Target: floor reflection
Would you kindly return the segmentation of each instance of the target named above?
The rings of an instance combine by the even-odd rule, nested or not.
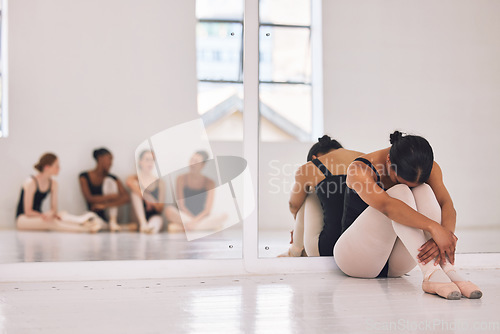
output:
[[[82,234],[51,232],[39,232],[8,230],[0,231],[0,242],[2,249],[0,256],[0,263],[35,262],[101,261],[112,260],[154,260],[177,259],[215,259],[242,258],[242,235],[241,226],[235,226],[206,237],[188,242],[184,233],[173,234],[163,233],[150,235],[128,232],[110,233],[106,232],[94,234]]]
[[[459,239],[457,246],[457,253],[500,253],[500,243],[497,241],[500,240],[500,227],[496,228],[457,229],[456,234]],[[290,230],[259,230],[259,257],[275,257],[284,252],[287,251],[290,246]]]

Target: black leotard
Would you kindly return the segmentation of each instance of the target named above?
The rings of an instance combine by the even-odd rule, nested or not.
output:
[[[205,207],[206,202],[207,198],[207,191],[206,186],[202,188],[198,189],[191,188],[185,185],[183,189],[184,195],[184,199],[185,207],[195,216],[202,212]],[[190,198],[194,196],[197,197]]]
[[[82,172],[79,176],[79,177],[83,177],[87,182],[90,192],[93,195],[103,195],[102,187],[103,183],[96,185],[92,184],[88,172]],[[92,206],[90,202],[87,202],[87,206],[89,211],[93,211],[94,212],[100,217],[104,220],[107,220],[105,213],[105,210],[92,210],[91,208]],[[116,181],[117,181],[117,177],[111,174],[107,174],[106,176],[108,176],[112,178]]]
[[[161,212],[160,212],[154,208],[150,210],[147,210],[146,206],[146,202],[147,201],[143,200],[144,211],[145,211],[146,220],[149,220],[152,216],[157,215],[161,215]],[[159,199],[159,187],[158,184],[154,190],[149,190],[149,188],[146,190],[148,193],[158,201]]]
[[[368,204],[362,200],[355,190],[348,187],[347,186],[344,198],[344,205],[342,221],[342,233],[349,228],[352,224],[357,218],[368,206]],[[359,161],[364,163],[372,169],[375,173],[377,177],[377,181],[376,182],[379,187],[385,190],[383,186],[380,181],[380,176],[376,169],[370,161],[364,158],[358,158],[353,161]],[[388,267],[388,263],[387,261],[384,267],[377,277],[387,277]]]
[[[325,178],[315,186],[315,191],[321,203],[323,211],[323,218],[324,224],[322,232],[320,233],[318,245],[320,256],[333,256],[333,248],[341,233],[341,224],[343,213],[344,193],[346,186],[346,175],[334,175],[317,159],[311,160],[325,176]]]
[[[37,177],[31,176],[34,180],[36,184],[36,191],[34,195],[32,207],[33,212],[34,211],[41,212],[41,207],[42,203],[46,196],[50,193],[51,189],[52,183],[51,179],[49,179],[49,187],[47,191],[45,192],[40,192],[38,182],[36,178]],[[20,197],[17,208],[16,217],[16,218],[20,215],[25,213],[24,210],[24,189],[22,189],[21,192]]]

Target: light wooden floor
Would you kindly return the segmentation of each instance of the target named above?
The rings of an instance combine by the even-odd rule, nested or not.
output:
[[[465,276],[478,284],[485,294],[481,300],[467,300],[449,301],[422,292],[420,288],[421,275],[419,271],[412,271],[407,277],[388,279],[356,279],[347,277],[338,271],[325,274],[306,274],[236,277],[76,282],[12,283],[0,283],[0,333],[46,333],[50,334],[87,333],[105,334],[150,333],[334,333],[500,333],[500,270],[484,270],[464,271]]]

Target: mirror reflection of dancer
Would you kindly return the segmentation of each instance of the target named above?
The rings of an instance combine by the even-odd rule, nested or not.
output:
[[[342,226],[343,233],[334,247],[334,258],[340,269],[349,276],[364,278],[385,277],[398,277],[413,269],[417,263],[423,274],[422,291],[449,299],[459,299],[462,295],[469,298],[480,298],[482,294],[478,287],[469,281],[465,281],[455,270],[454,263],[455,250],[457,239],[454,234],[456,222],[456,212],[451,198],[444,184],[441,168],[434,160],[433,151],[427,140],[419,136],[408,135],[404,136],[398,130],[390,135],[391,146],[362,156],[354,161],[348,168],[347,188]]]
[[[227,217],[227,214],[215,214],[211,212],[213,206],[215,187],[214,181],[201,173],[205,166],[205,162],[208,158],[208,154],[204,151],[197,151],[192,156],[189,163],[189,172],[178,176],[176,180],[176,190],[178,209],[173,206],[167,206],[166,211],[167,220],[169,221],[167,228],[168,232],[179,232],[184,231],[184,227],[188,230],[217,230],[222,228],[223,224]]]
[[[295,175],[295,182],[292,188],[289,204],[291,212],[295,220],[294,230],[292,232],[292,244],[287,252],[283,253],[278,257],[299,257],[305,250],[306,256],[332,256],[334,244],[340,236],[344,197],[346,185],[346,172],[349,164],[362,153],[345,149],[335,140],[324,134],[311,148],[307,157],[307,163],[299,167]]]
[[[109,228],[112,232],[121,230],[121,226],[117,223],[118,207],[129,202],[130,199],[128,194],[121,182],[117,177],[109,173],[112,163],[113,156],[110,151],[105,148],[100,148],[93,151],[93,156],[96,161],[96,166],[94,170],[82,172],[79,176],[79,180],[82,193],[87,203],[88,209],[96,214],[104,220],[109,221]],[[123,226],[133,231],[137,228],[137,224],[127,224]]]
[[[81,216],[76,216],[63,212],[57,212],[58,192],[58,184],[52,177],[58,175],[60,170],[59,160],[55,154],[47,153],[41,157],[39,161],[34,167],[38,172],[38,174],[27,179],[24,183],[21,192],[17,208],[16,221],[17,228],[21,230],[55,231],[70,232],[89,232],[94,233],[100,230],[102,226],[102,222],[94,213],[88,213]],[[43,200],[50,194],[51,201],[50,210],[43,213],[41,209]]]
[[[161,229],[163,225],[163,220],[162,215],[165,199],[165,183],[153,173],[155,165],[154,154],[149,150],[145,150],[140,153],[138,165],[139,167],[138,174],[129,176],[126,182],[127,186],[132,190],[131,199],[133,208],[140,225],[140,232],[147,233],[158,233]],[[143,195],[141,188],[145,190]],[[145,188],[144,185],[150,185]]]

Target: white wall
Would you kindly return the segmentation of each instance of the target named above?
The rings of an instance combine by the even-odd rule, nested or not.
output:
[[[445,179],[458,211],[458,226],[477,226],[500,225],[500,174],[496,171],[500,161],[500,135],[498,129],[500,125],[500,19],[500,2],[495,0],[465,0],[423,1],[395,0],[326,1],[323,6],[324,38],[324,83],[325,127],[327,132],[340,139],[345,146],[365,151],[389,146],[388,137],[395,128],[425,136],[434,148],[436,161],[443,167]]]
[[[22,181],[35,171],[31,167],[43,152],[53,151],[60,157],[62,169],[59,178],[60,192],[59,208],[78,213],[84,211],[85,205],[78,189],[77,176],[79,172],[93,167],[92,149],[105,145],[115,154],[112,172],[123,178],[134,171],[134,149],[140,142],[159,131],[196,117],[195,20],[194,1],[160,0],[135,1],[131,0],[17,0],[9,3],[10,137],[0,140],[0,227],[13,227],[16,204]]]
[[[500,22],[500,0],[446,0],[442,1],[378,0],[324,0],[323,5],[323,39],[325,132],[338,139],[345,147],[367,152],[389,146],[388,136],[395,128],[427,137],[433,147],[436,161],[443,167],[446,184],[454,200],[458,212],[457,227],[500,226],[500,174],[496,171],[500,163],[500,134],[498,130],[500,123]],[[274,184],[287,184],[294,179],[286,170],[280,180],[272,179],[273,168],[268,166],[271,159],[279,159],[282,164],[304,163],[308,145],[264,144],[261,148],[260,218],[262,228],[290,228],[292,223],[288,208],[288,193],[273,194]]]
[[[22,180],[33,171],[31,167],[43,152],[51,150],[59,155],[62,163],[60,207],[76,213],[84,211],[84,203],[78,190],[77,172],[93,167],[91,150],[101,145],[108,146],[116,155],[113,172],[122,178],[134,171],[133,154],[136,145],[149,136],[168,127],[196,117],[195,33],[194,1],[152,0],[138,2],[129,0],[84,1],[78,0],[10,1],[9,11],[10,101],[10,137],[0,140],[0,227],[13,227],[15,206]],[[324,78],[325,130],[347,147],[368,152],[388,145],[388,135],[396,128],[428,137],[445,172],[445,181],[453,196],[459,213],[459,226],[485,226],[499,223],[500,177],[494,172],[486,174],[499,164],[500,137],[498,133],[500,102],[500,42],[498,38],[500,23],[495,14],[500,12],[500,2],[493,0],[448,0],[439,2],[398,0],[327,0],[323,2]],[[304,162],[310,143],[262,143],[260,159],[260,208],[261,226],[268,229],[291,228],[287,188],[293,180],[292,167]],[[213,143],[214,154],[239,154],[241,147],[239,143]],[[277,180],[273,173],[281,162],[281,175]],[[277,185],[283,190],[276,193]]]

